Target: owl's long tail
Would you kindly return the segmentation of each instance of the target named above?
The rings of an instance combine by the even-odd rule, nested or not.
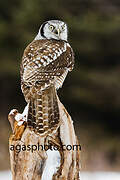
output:
[[[42,89],[42,87],[41,86],[40,90],[35,92],[35,94],[34,98],[32,97],[31,97],[29,105],[28,116],[28,126],[33,128],[34,131],[39,133],[39,134],[43,135],[47,133],[52,131],[53,130],[58,126],[59,120],[59,111],[57,98],[57,94],[54,86],[52,85],[50,86]]]

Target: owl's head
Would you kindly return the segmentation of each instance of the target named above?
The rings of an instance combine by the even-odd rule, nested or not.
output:
[[[39,30],[39,32],[35,39],[35,40],[44,39],[50,39],[63,40],[67,41],[67,36],[68,32],[66,23],[62,22],[64,21],[54,20],[49,20],[51,21],[44,22],[41,26]]]

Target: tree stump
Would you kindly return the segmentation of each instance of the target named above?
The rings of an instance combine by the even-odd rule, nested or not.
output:
[[[80,170],[80,146],[77,139],[74,129],[72,120],[62,103],[58,100],[60,112],[60,123],[56,132],[52,134],[47,135],[46,137],[42,137],[34,132],[34,131],[27,127],[27,121],[23,121],[23,116],[27,118],[27,107],[23,114],[19,114],[17,110],[13,110],[9,113],[8,118],[12,127],[13,133],[9,139],[9,145],[10,159],[12,175],[13,180],[80,180],[79,174]]]

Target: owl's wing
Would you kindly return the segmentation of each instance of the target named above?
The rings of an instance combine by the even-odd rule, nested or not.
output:
[[[36,40],[38,41],[33,41],[26,49],[23,56],[21,68],[21,80],[24,81],[25,84],[32,85],[39,81],[44,82],[51,80],[56,80],[56,81],[60,78],[62,78],[61,82],[62,80],[63,82],[67,74],[67,72],[72,70],[74,65],[74,58],[73,51],[69,44],[68,43],[63,41],[49,40]]]

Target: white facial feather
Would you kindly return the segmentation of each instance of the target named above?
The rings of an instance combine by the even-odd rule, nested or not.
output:
[[[68,33],[67,26],[63,21],[55,20],[51,20],[49,21],[48,21],[42,24],[36,37],[35,36],[35,40],[44,39],[50,39],[63,40],[67,41],[67,37]],[[49,27],[53,27],[53,29],[51,28]]]

